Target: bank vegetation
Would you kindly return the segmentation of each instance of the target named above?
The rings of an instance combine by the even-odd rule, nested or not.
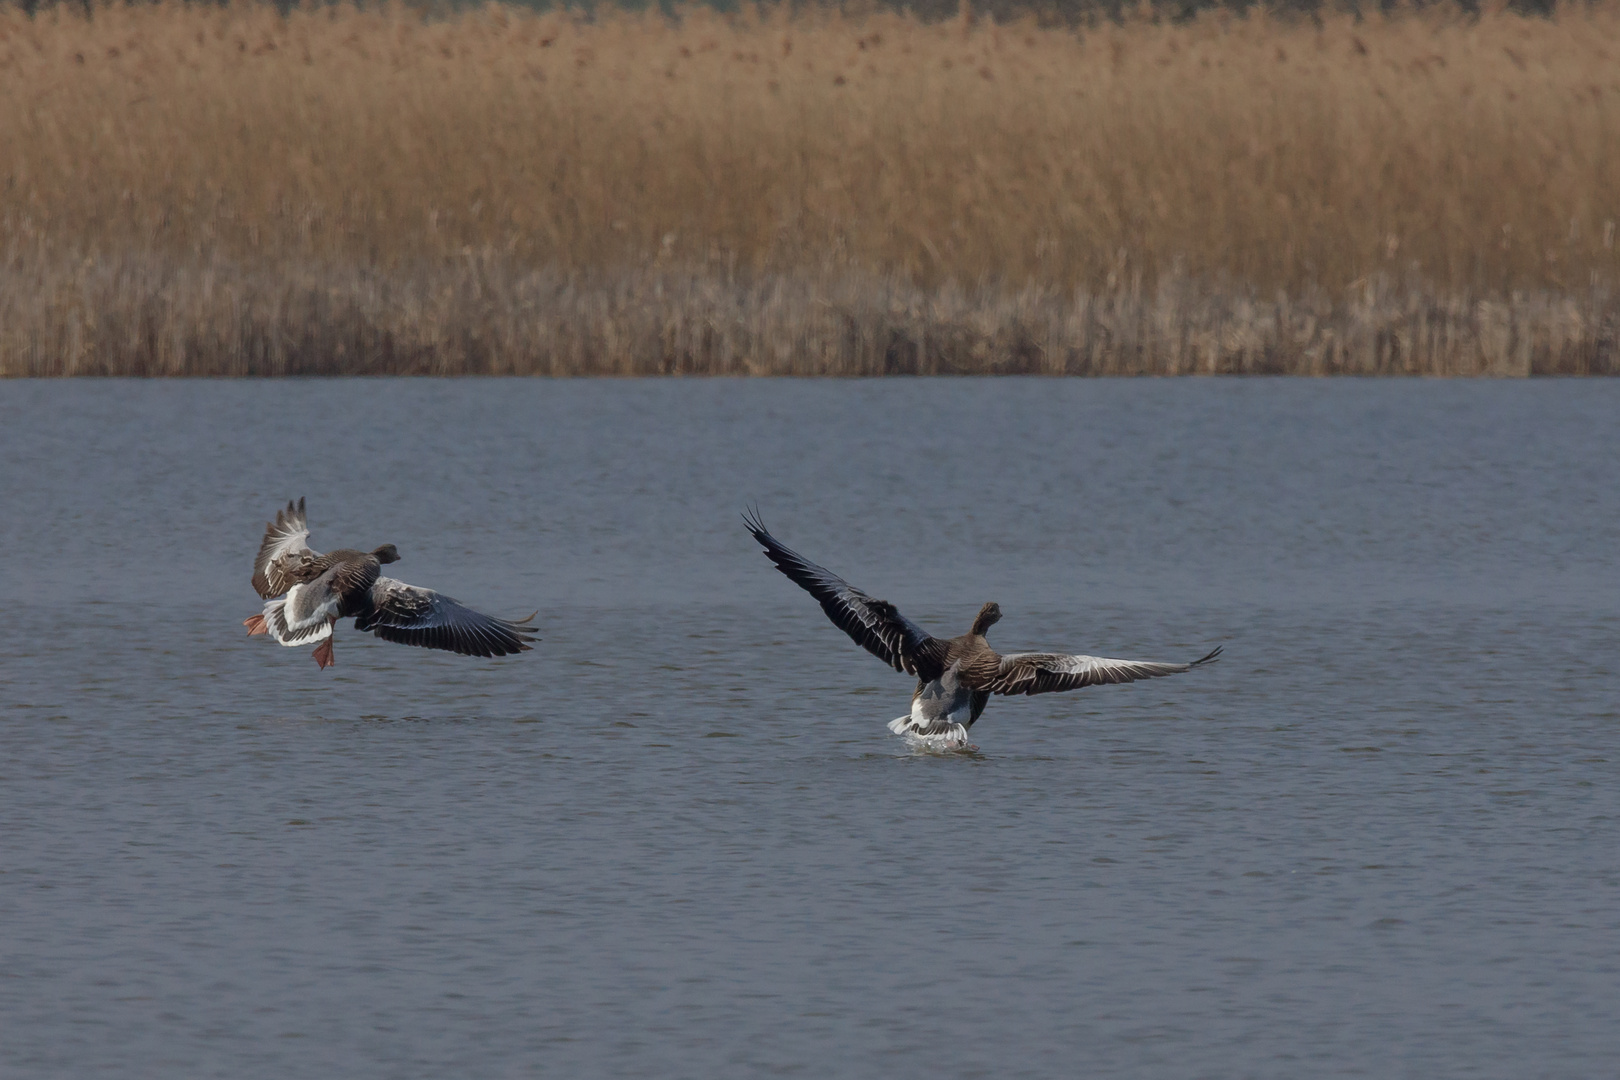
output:
[[[1620,372],[1620,0],[1600,0],[1542,17],[1433,8],[1385,16],[1143,18],[1075,27],[788,8],[588,15],[491,7],[435,19],[404,8],[161,4],[0,12],[0,374],[674,373],[1229,372],[1510,374]]]

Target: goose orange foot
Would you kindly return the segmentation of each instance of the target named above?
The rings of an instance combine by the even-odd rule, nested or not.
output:
[[[251,636],[268,633],[268,628],[263,614],[256,614],[243,621],[248,630],[249,636]]]
[[[324,641],[313,651],[312,655],[319,667],[323,670],[334,663],[332,639],[328,638]]]

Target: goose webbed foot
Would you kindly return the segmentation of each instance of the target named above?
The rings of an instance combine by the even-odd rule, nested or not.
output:
[[[334,663],[332,638],[328,637],[313,651],[312,656],[322,670]]]
[[[243,624],[248,628],[248,635],[251,636],[268,633],[268,627],[265,619],[262,614],[255,614],[244,620]]]

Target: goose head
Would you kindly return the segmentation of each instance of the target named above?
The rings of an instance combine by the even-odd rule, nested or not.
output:
[[[375,549],[371,554],[377,559],[379,563],[386,564],[400,561],[400,556],[394,544],[385,544]]]
[[[971,633],[982,636],[987,633],[988,629],[1001,619],[1002,615],[998,603],[990,602],[983,605],[972,626]]]

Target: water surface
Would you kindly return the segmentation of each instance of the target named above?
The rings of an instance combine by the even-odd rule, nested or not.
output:
[[[1255,381],[363,381],[0,383],[0,815],[0,1073],[9,1076],[427,1077],[600,1076],[1593,1077],[1620,1060],[1619,664],[1620,384]],[[751,544],[736,514],[752,500],[781,538],[941,634],[962,633],[983,600],[1003,605],[995,644],[1177,660],[1227,646],[1215,668],[1152,683],[990,703],[971,755],[918,755],[883,727],[905,709],[911,685],[848,642]],[[543,644],[514,660],[474,660],[387,644],[340,626],[333,669],[243,632],[251,558],[268,515],[306,495],[316,547],[399,545],[395,575],[508,617],[538,609]]]

